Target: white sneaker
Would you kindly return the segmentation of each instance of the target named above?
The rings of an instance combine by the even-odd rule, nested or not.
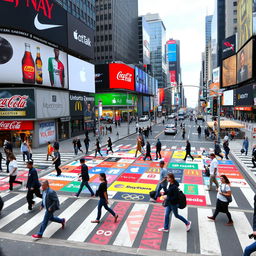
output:
[[[186,225],[186,231],[189,232],[190,231],[192,222],[190,221],[189,220],[189,224]]]
[[[166,232],[166,233],[170,231],[167,229],[161,228],[157,230],[160,232]]]

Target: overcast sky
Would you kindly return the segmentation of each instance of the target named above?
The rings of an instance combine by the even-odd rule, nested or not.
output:
[[[201,54],[204,50],[205,44],[205,16],[208,15],[213,14],[214,8],[214,0],[139,0],[139,15],[144,15],[147,13],[159,13],[166,27],[166,39],[173,38],[181,41],[181,57],[182,81],[184,85],[199,85],[200,72],[201,68]],[[185,91],[189,106],[195,107],[198,97],[198,93],[195,92],[196,88],[185,88]]]

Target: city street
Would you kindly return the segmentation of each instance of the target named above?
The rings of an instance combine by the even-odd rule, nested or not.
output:
[[[2,194],[5,204],[0,221],[0,227],[1,237],[8,240],[1,240],[3,255],[20,255],[15,252],[14,248],[25,254],[40,248],[49,247],[48,254],[55,240],[57,245],[67,242],[66,246],[73,245],[67,251],[59,246],[54,255],[82,255],[82,249],[86,249],[83,255],[109,255],[104,251],[112,251],[122,256],[119,252],[143,255],[153,255],[155,250],[179,255],[210,255],[237,256],[242,255],[242,250],[253,241],[247,239],[252,230],[252,217],[253,213],[255,184],[245,178],[244,171],[239,169],[235,163],[235,159],[219,161],[219,174],[225,174],[231,181],[233,200],[229,205],[231,214],[234,221],[234,226],[225,226],[227,219],[226,215],[220,213],[215,223],[208,220],[206,216],[212,216],[216,201],[216,191],[205,191],[209,182],[209,178],[205,177],[203,171],[203,165],[209,162],[208,153],[213,152],[213,142],[204,140],[204,133],[199,139],[195,123],[185,120],[186,138],[190,140],[194,162],[188,157],[185,163],[183,159],[185,155],[185,142],[182,138],[179,123],[177,135],[164,135],[164,127],[161,123],[154,126],[153,131],[148,140],[152,146],[152,158],[155,159],[155,146],[157,137],[162,141],[162,156],[169,172],[173,172],[180,185],[180,189],[186,194],[188,207],[178,212],[192,222],[190,233],[186,232],[184,224],[172,216],[169,233],[162,233],[157,230],[163,227],[164,215],[164,208],[161,204],[161,198],[157,204],[149,202],[149,192],[156,189],[159,178],[159,160],[143,161],[142,155],[134,158],[137,134],[116,142],[113,147],[115,153],[106,155],[106,148],[102,148],[103,157],[94,158],[94,153],[84,157],[89,168],[91,186],[95,191],[99,184],[98,173],[105,172],[108,180],[108,192],[111,206],[119,216],[118,222],[114,223],[111,215],[104,210],[101,224],[96,225],[90,222],[96,217],[98,199],[90,198],[87,190],[83,190],[79,198],[73,197],[79,187],[78,174],[80,173],[79,162],[75,160],[62,167],[62,175],[57,178],[55,170],[40,177],[49,180],[51,188],[57,191],[60,198],[61,205],[57,215],[67,218],[67,226],[63,231],[57,223],[50,223],[45,231],[43,239],[36,242],[32,240],[31,235],[38,231],[43,215],[38,208],[41,201],[36,199],[36,205],[31,213],[26,213],[27,208],[25,191],[16,191],[11,193],[3,192]],[[8,244],[9,240],[16,240],[15,246],[8,251]],[[95,249],[99,252],[93,254],[86,250]],[[204,129],[203,123],[197,121]],[[44,250],[40,250],[43,256]]]

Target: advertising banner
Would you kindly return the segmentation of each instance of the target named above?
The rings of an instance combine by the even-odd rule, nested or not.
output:
[[[84,92],[95,93],[95,69],[93,64],[87,62],[69,55],[68,54],[69,72],[69,82],[70,86],[69,89],[72,90]]]
[[[135,67],[135,90],[138,92],[144,93],[148,93],[149,91],[149,84],[151,81],[149,83],[149,77],[147,73],[146,73],[142,70],[137,67]]]
[[[237,83],[243,82],[247,80],[252,78],[252,68],[253,58],[252,60],[253,54],[252,56],[253,50],[253,40],[251,40],[238,52],[237,57]]]
[[[96,87],[98,90],[105,89],[109,89],[109,65],[105,64],[101,64],[103,65],[96,65],[95,68],[95,83]]]
[[[170,72],[169,70],[170,79],[170,83],[172,87],[176,87],[177,85],[176,75],[176,71],[175,70],[171,70]]]
[[[238,42],[238,50],[242,47],[247,40],[252,36],[252,14],[253,10],[252,9],[253,1],[251,0],[240,0],[238,1],[237,12],[237,22]]]
[[[23,31],[47,40],[51,39],[51,42],[62,46],[67,47],[67,14],[65,10],[58,4],[52,0],[39,0],[41,1],[31,0],[24,1],[18,0],[1,0],[0,11],[0,21],[1,27],[6,28]],[[30,34],[26,36],[31,37]]]
[[[85,126],[85,130],[92,130],[95,124],[95,101],[94,96],[87,96],[85,97],[84,108],[84,116]]]
[[[148,96],[143,96],[143,112],[149,112],[150,110],[150,97]]]
[[[113,89],[125,89],[134,91],[135,90],[134,75],[134,69],[124,64],[114,63],[113,64],[109,64],[110,82],[110,88]]]
[[[94,30],[93,30],[73,16],[74,15],[68,14],[68,48],[75,51],[76,52],[83,56],[87,57],[91,59],[94,59]]]
[[[219,83],[220,81],[220,68],[218,67],[214,69],[213,68],[212,75],[212,79],[213,83]]]
[[[49,142],[55,141],[56,137],[55,122],[53,121],[48,121],[46,122],[40,122],[39,125],[39,143],[40,145],[45,144]]]
[[[34,128],[34,122],[32,121],[0,121],[0,129],[1,131],[14,130],[21,130],[19,131],[26,130],[33,130]]]
[[[0,34],[1,55],[0,58],[0,83],[34,84],[38,85],[47,86],[58,88],[68,88],[67,75],[66,73],[67,69],[67,54],[63,52],[32,40],[25,37],[4,34]]]
[[[104,94],[96,94],[95,97],[95,104],[98,105],[99,101],[102,101],[103,106],[107,106],[130,105],[136,105],[138,100],[138,99],[137,95],[122,93],[106,93]]]
[[[169,71],[174,70],[176,71],[177,69],[177,62],[169,62]]]
[[[233,35],[227,38],[222,41],[222,58],[224,59],[233,55],[236,53],[236,35]]]
[[[81,94],[75,93],[70,93],[69,97],[70,111],[70,115],[73,116],[80,116],[84,114],[84,109],[86,98],[87,97]]]
[[[36,114],[37,118],[57,118],[61,117],[70,116],[69,107],[69,103],[68,105],[69,99],[69,94],[68,92],[64,92],[52,90],[43,90],[37,89],[36,92],[36,106],[37,112]]]
[[[236,84],[236,72],[237,74],[236,67],[236,55],[234,55],[230,57],[224,60],[223,59],[222,72],[222,87],[226,87],[231,86]]]
[[[209,95],[212,96],[217,96],[218,94],[218,92],[220,88],[220,84],[218,83],[213,83],[209,85]]]
[[[224,91],[223,94],[223,100],[222,105],[225,106],[233,106],[234,104],[234,90],[227,90],[229,91]]]
[[[243,86],[237,89],[236,88],[235,95],[235,106],[249,106],[253,105],[253,86],[251,85],[246,85],[248,86]]]
[[[159,101],[158,99],[159,104],[163,104],[162,103],[164,100],[165,96],[165,92],[164,88],[158,88],[158,95]]]
[[[35,118],[35,104],[34,89],[6,89],[2,88],[0,91],[0,119],[31,119]]]
[[[171,43],[167,42],[167,46],[168,44],[167,49],[168,61],[171,62],[176,62],[177,60],[177,49],[176,40],[175,43]]]

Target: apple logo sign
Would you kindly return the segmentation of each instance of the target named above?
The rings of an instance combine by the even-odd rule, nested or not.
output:
[[[116,100],[115,97],[112,101],[113,104],[116,104]]]
[[[86,78],[86,71],[84,66],[80,72],[80,81],[83,83],[85,83],[87,79]]]
[[[78,40],[78,33],[76,29],[73,33],[74,39],[77,40]]]

